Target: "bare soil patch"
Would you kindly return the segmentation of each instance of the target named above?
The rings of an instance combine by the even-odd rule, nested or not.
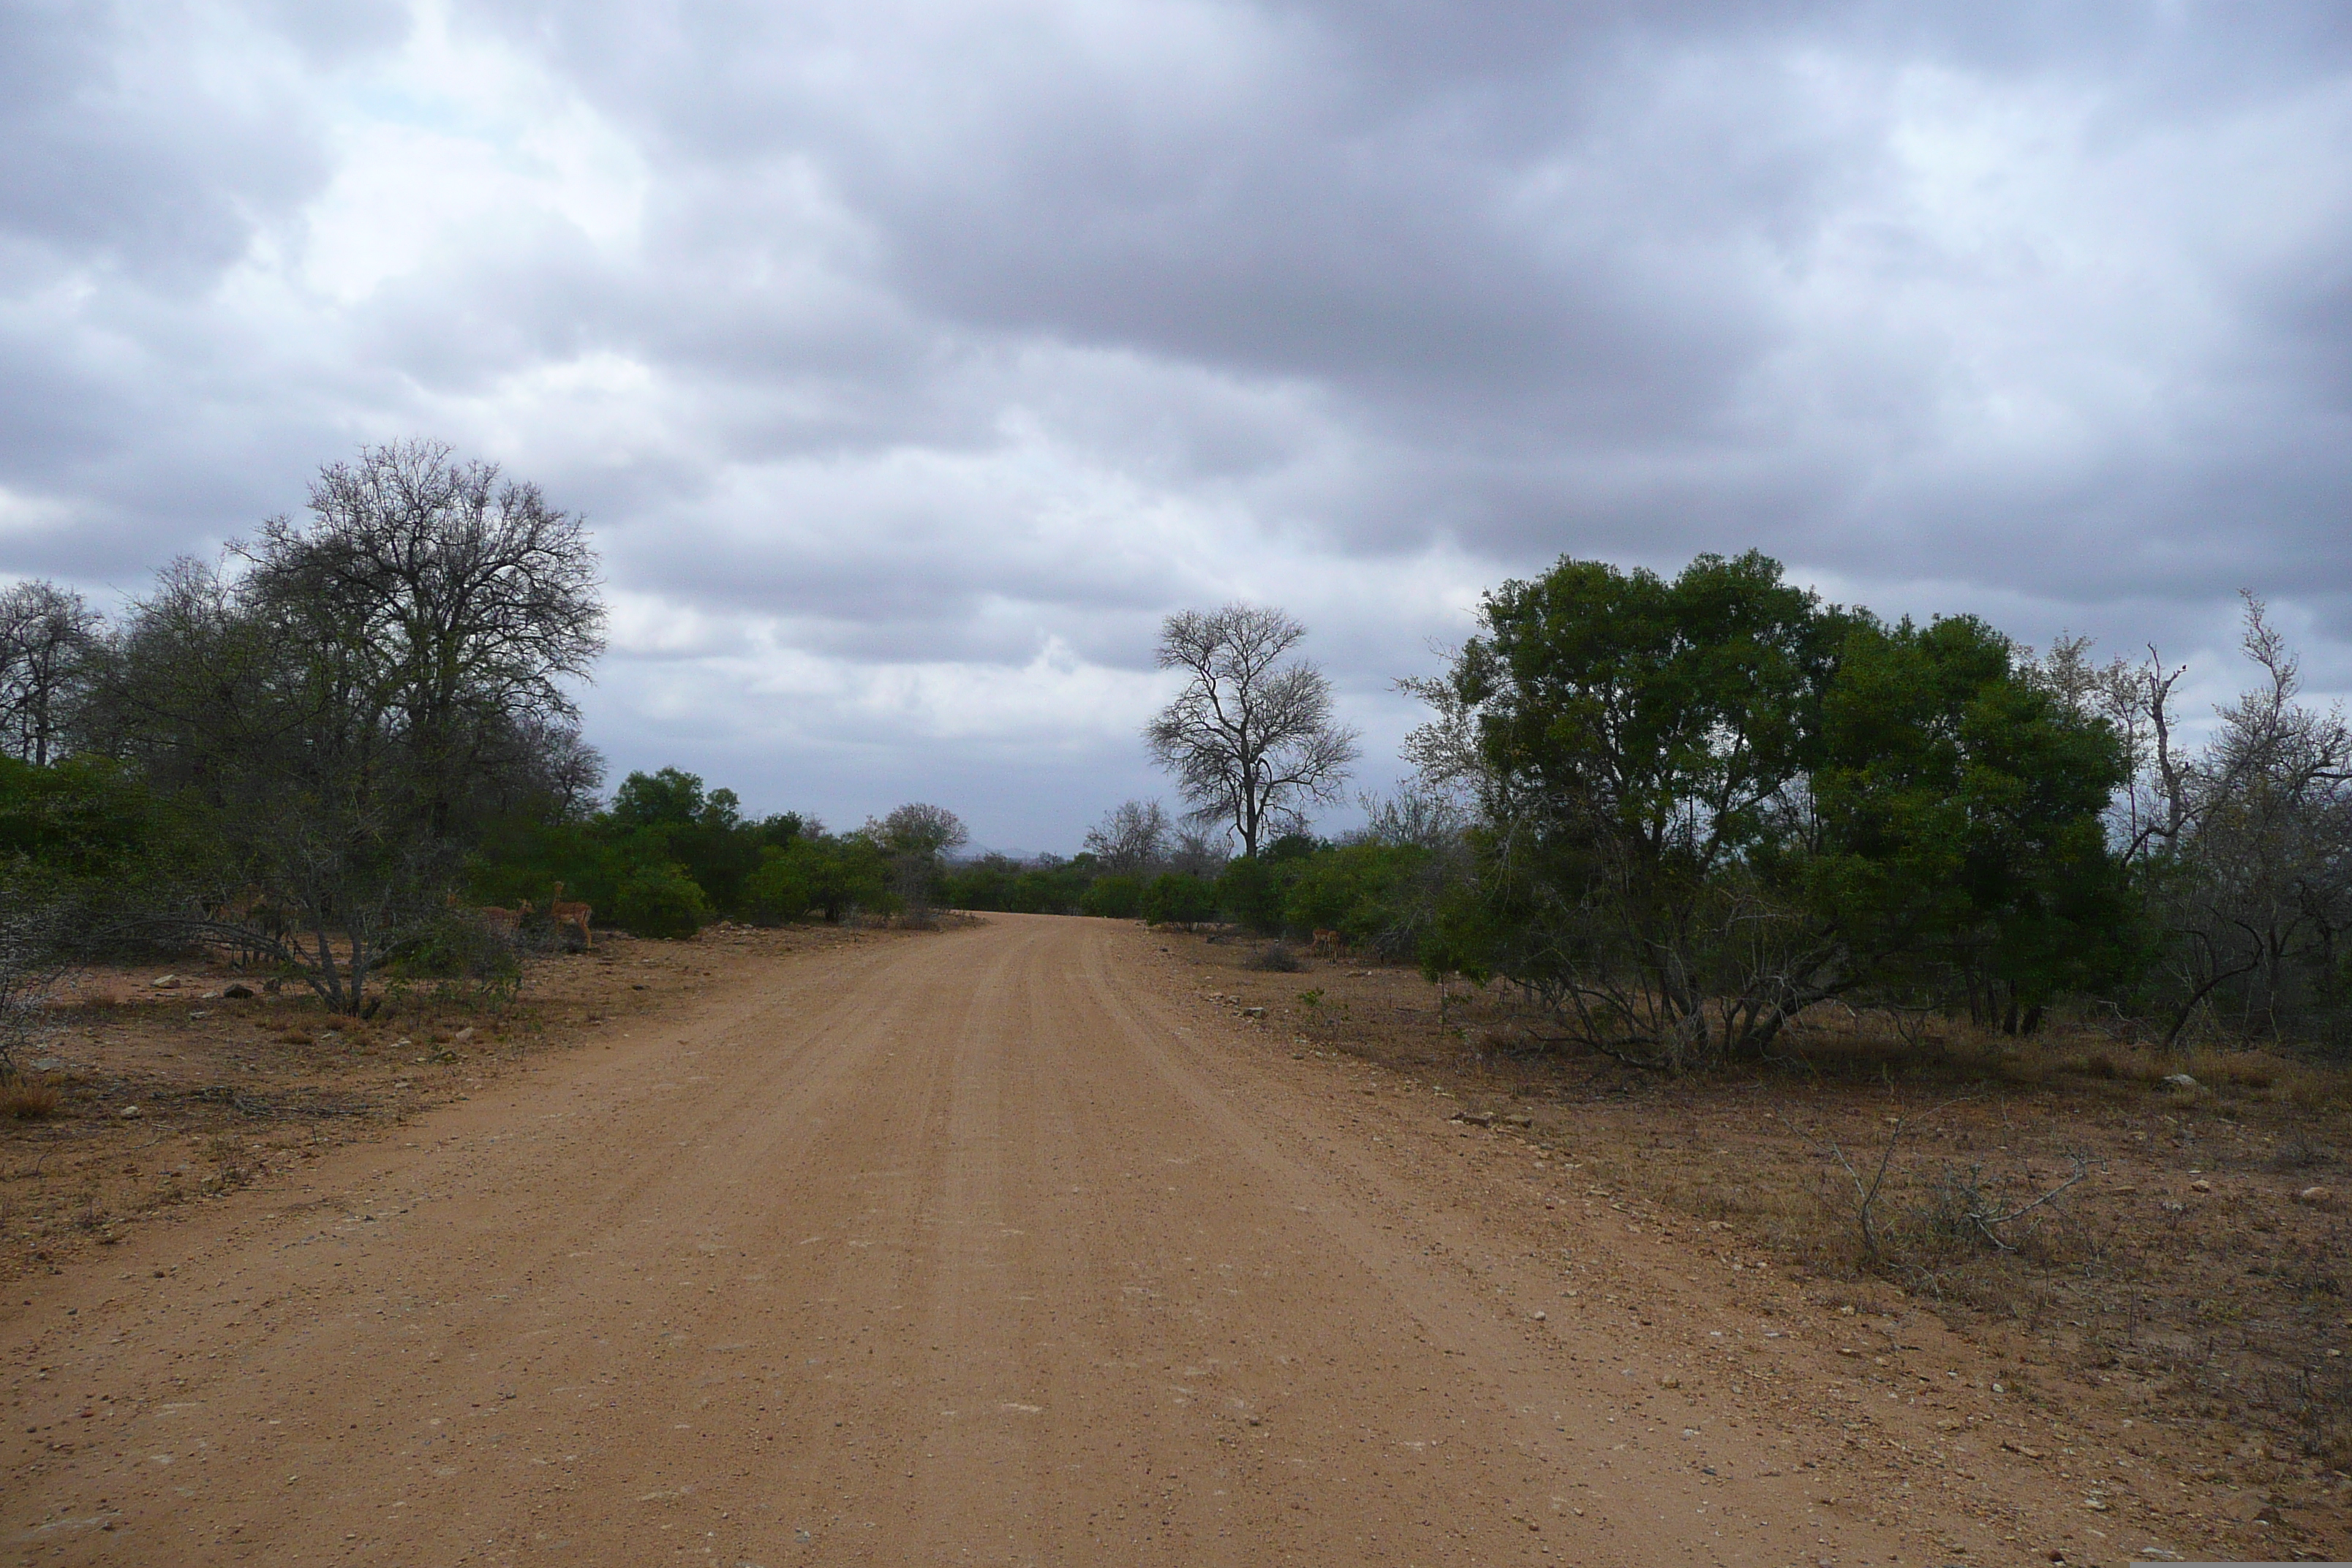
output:
[[[1299,954],[1300,973],[1266,972],[1258,942],[1230,936],[1154,933],[1198,973],[1202,993],[1304,1058],[1360,1058],[1430,1083],[1465,1123],[1521,1142],[1574,1191],[1600,1195],[1675,1235],[1695,1266],[1794,1282],[1821,1310],[1853,1321],[1851,1355],[1861,1376],[1906,1384],[1896,1314],[1926,1310],[1990,1359],[2000,1394],[2032,1410],[2043,1437],[2005,1443],[2103,1510],[2106,1488],[2166,1492],[2219,1552],[2321,1557],[2352,1549],[2352,1074],[2255,1051],[2157,1057],[2084,1033],[2012,1042],[1949,1031],[1906,1047],[1891,1027],[1849,1016],[1814,1021],[1768,1069],[1674,1080],[1546,1044],[1541,1022],[1498,988],[1441,994],[1412,971]]]
[[[33,1113],[0,1106],[0,1282],[61,1271],[71,1255],[121,1242],[131,1227],[301,1165],[346,1142],[376,1136],[429,1108],[462,1100],[530,1060],[575,1047],[586,1027],[655,1013],[694,993],[744,960],[893,939],[876,929],[802,927],[772,931],[721,924],[683,942],[600,933],[593,951],[530,958],[518,995],[505,1004],[427,981],[397,987],[369,1020],[329,1015],[309,993],[224,963],[87,970],[61,989],[52,1008],[53,1028],[25,1058],[30,1068],[21,1091],[44,1101]]]

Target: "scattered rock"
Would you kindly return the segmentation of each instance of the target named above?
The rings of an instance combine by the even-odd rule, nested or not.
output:
[[[475,1037],[477,1032],[475,1026],[467,1026],[457,1031],[452,1037],[454,1041],[460,1043],[469,1041]]]
[[[411,1047],[414,1043],[412,1038],[407,1037],[402,1037],[394,1041],[391,1048],[397,1050]]]
[[[1506,1124],[1521,1128],[1531,1127],[1535,1121],[1531,1114],[1521,1112],[1513,1112],[1500,1118]]]
[[[2200,1193],[2210,1193],[2214,1189],[2210,1180],[2200,1178],[2192,1181],[2189,1184],[2190,1190]]]
[[[240,982],[233,984],[225,988],[221,994],[224,998],[239,1000],[251,999],[257,994],[252,987]]]
[[[1532,1319],[1537,1321],[1548,1321],[1548,1313],[1541,1310],[1537,1310],[1532,1314]]]
[[[175,974],[165,974],[155,978],[150,983],[152,987],[162,989],[178,988],[182,983],[180,977]]]
[[[2294,1195],[2297,1202],[2316,1206],[2328,1205],[2334,1197],[2333,1190],[2324,1185],[2313,1185],[2301,1190]]]
[[[1670,1373],[1660,1375],[1657,1381],[1660,1387],[1665,1389],[1677,1389],[1680,1385],[1680,1380],[1676,1374]]]
[[[2185,1071],[2168,1075],[2162,1079],[2161,1083],[2166,1088],[2178,1090],[2194,1090],[2201,1087],[2198,1080]]]
[[[201,1001],[210,1001],[223,999],[224,993],[217,990],[211,990],[201,993],[197,999]]]
[[[121,1108],[117,1113],[118,1118],[128,1121],[143,1119],[143,1110],[136,1104]]]
[[[1265,1016],[1266,1009],[1263,1006],[1248,1006],[1241,1009],[1241,1016],[1246,1018],[1256,1019],[1261,1019]]]
[[[1490,1127],[1496,1119],[1491,1111],[1466,1110],[1456,1110],[1448,1120],[1468,1123],[1482,1127]]]

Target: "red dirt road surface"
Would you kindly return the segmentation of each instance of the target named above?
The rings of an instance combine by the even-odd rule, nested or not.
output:
[[[1732,1273],[1514,1137],[1445,1120],[1451,1102],[1399,1075],[1308,1051],[1214,1003],[1150,933],[1104,921],[995,915],[974,928],[740,963],[680,1006],[618,1022],[476,1096],[14,1290],[0,1315],[9,1399],[0,1543],[26,1563],[2117,1563],[2163,1536],[2163,1516],[2037,1470],[1985,1368],[1927,1318],[1841,1322],[1767,1268]]]

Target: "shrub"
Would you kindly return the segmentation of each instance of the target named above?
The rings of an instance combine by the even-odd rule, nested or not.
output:
[[[392,978],[459,978],[484,981],[502,980],[515,975],[520,968],[516,942],[466,912],[452,908],[394,945],[386,955],[385,973]]]
[[[673,865],[640,872],[622,883],[614,901],[612,918],[623,930],[640,937],[680,938],[692,936],[710,916],[709,904],[700,888],[681,868]]]
[[[60,1090],[49,1083],[26,1078],[16,1078],[0,1085],[0,1114],[17,1120],[39,1120],[53,1114],[61,1102]]]
[[[1256,949],[1245,962],[1244,966],[1253,970],[1276,973],[1297,973],[1303,968],[1295,952],[1286,943],[1277,942],[1265,944]]]
[[[753,922],[763,924],[785,923],[803,918],[819,901],[807,852],[796,856],[782,849],[771,848],[765,851],[761,864],[743,883],[742,897],[744,911]]]
[[[1437,874],[1427,850],[1413,845],[1360,844],[1327,850],[1303,864],[1288,889],[1285,911],[1287,924],[1294,931],[1337,930],[1354,946],[1372,949],[1390,958],[1413,953],[1430,921],[1435,889],[1429,885]]]
[[[1132,919],[1141,911],[1146,887],[1141,878],[1130,875],[1110,875],[1097,879],[1080,898],[1080,908],[1084,914],[1116,919]]]
[[[1297,874],[1297,862],[1279,865],[1268,859],[1244,857],[1232,861],[1215,884],[1216,904],[1233,921],[1253,931],[1269,934],[1277,933],[1283,930],[1283,910],[1289,882]]]
[[[1192,925],[1214,919],[1218,906],[1215,885],[1201,878],[1180,872],[1167,872],[1153,879],[1142,892],[1141,911],[1148,923]]]
[[[881,911],[898,908],[898,900],[888,889],[890,861],[864,834],[835,836],[811,831],[785,846],[764,849],[761,864],[743,883],[747,912],[761,922],[783,922],[803,919],[814,910],[829,923],[838,921],[854,910]]]

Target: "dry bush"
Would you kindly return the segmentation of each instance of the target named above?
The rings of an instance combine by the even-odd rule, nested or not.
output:
[[[19,1076],[0,1085],[0,1116],[16,1120],[39,1120],[53,1114],[62,1103],[62,1093],[54,1084]]]
[[[1298,973],[1303,967],[1294,951],[1286,943],[1276,942],[1261,945],[1244,961],[1244,967],[1255,971],[1285,973]]]

